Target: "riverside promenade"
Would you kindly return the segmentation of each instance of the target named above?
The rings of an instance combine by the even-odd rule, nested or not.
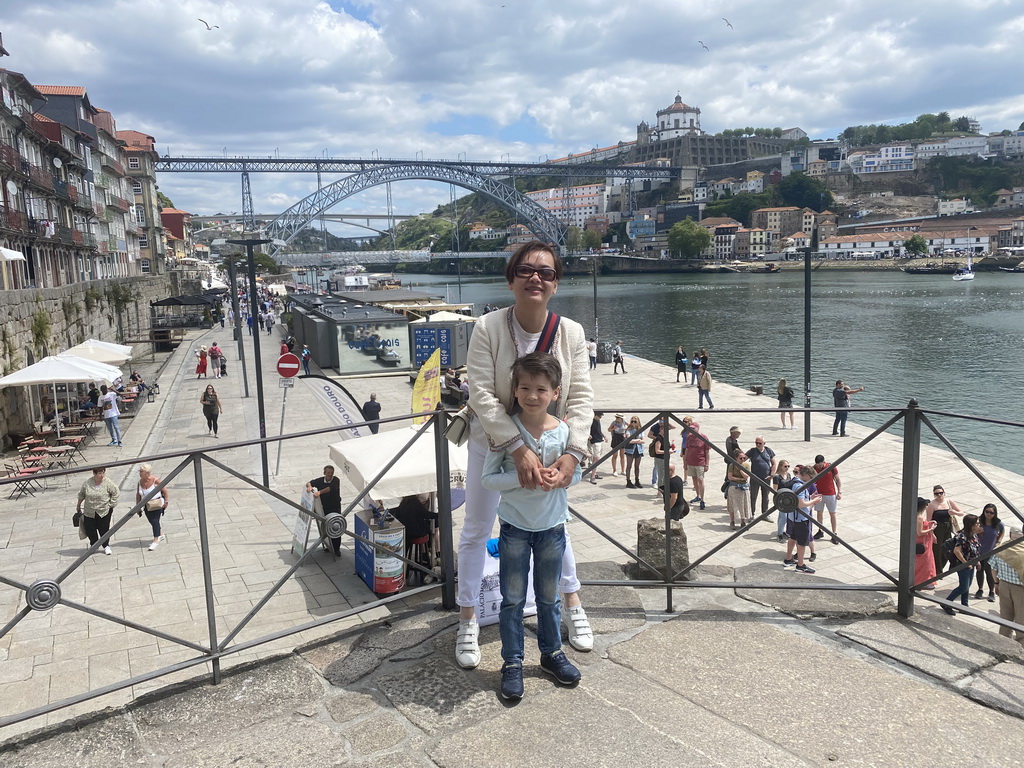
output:
[[[453,664],[455,614],[436,610],[437,597],[404,600],[228,657],[221,686],[209,686],[200,666],[0,730],[0,766],[169,766],[270,765],[473,766],[497,763],[547,765],[917,765],[937,761],[1006,766],[1024,763],[1024,668],[1020,646],[961,616],[950,618],[922,602],[913,620],[897,620],[889,594],[736,589],[674,589],[674,613],[665,613],[665,590],[584,587],[584,600],[598,637],[590,655],[568,650],[585,675],[577,690],[559,689],[527,664],[526,699],[507,707],[496,694],[500,662],[497,627],[484,628],[482,667],[467,673]],[[87,462],[112,461],[198,448],[255,478],[260,474],[259,450],[229,444],[258,436],[254,381],[245,399],[229,332],[196,332],[175,353],[137,364],[150,381],[159,369],[162,394],[125,424],[124,449],[106,448],[102,438],[86,450]],[[20,712],[193,656],[189,648],[61,606],[30,615],[0,641],[0,717]],[[207,632],[192,470],[174,480],[165,542],[153,553],[145,519],[132,521],[114,537],[112,556],[95,555],[64,584],[68,598],[202,643]],[[227,475],[204,468],[219,635],[252,607],[291,563],[292,509]],[[898,433],[881,437],[843,464],[839,534],[886,571],[896,570],[902,444]],[[0,503],[0,575],[27,583],[60,573],[83,549],[69,521],[81,475],[66,487],[56,482],[34,497]],[[844,547],[819,541],[814,577],[783,571],[774,524],[762,523],[714,556],[697,574],[700,580],[753,582],[831,579],[858,584],[881,584],[880,575]],[[353,572],[351,541],[338,561],[319,551],[241,633],[242,640],[374,600]],[[714,411],[699,413],[700,429],[721,446],[732,424],[741,426],[744,449],[761,433],[778,455],[794,463],[810,463],[817,452],[832,460],[870,430],[851,424],[851,438],[832,438],[826,414],[813,416],[811,443],[802,442],[802,431],[780,430],[776,413],[722,413],[725,409],[773,406],[775,401],[717,383]],[[597,409],[629,416],[631,407],[667,408],[696,415],[696,390],[675,384],[673,369],[627,357],[627,376],[601,365],[594,377]],[[628,548],[635,546],[637,520],[660,516],[645,458],[641,489],[629,490],[620,476],[570,489],[572,507]],[[276,446],[270,449],[271,487],[291,499],[330,461],[326,447],[336,435],[286,442],[276,471]],[[966,511],[977,511],[991,495],[950,453],[924,446],[920,487],[940,482]],[[704,511],[694,510],[684,522],[691,559],[721,542],[730,532],[713,456]],[[578,519],[570,527],[583,578],[619,580],[626,555]],[[410,393],[407,375],[346,380],[358,403],[376,391],[385,417],[408,413]],[[281,336],[261,334],[269,434],[278,432],[282,392],[273,369]],[[328,424],[317,402],[297,386],[289,395],[283,432],[294,433]],[[229,379],[196,381],[191,348],[217,339],[232,361]],[[220,439],[207,436],[197,397],[208,382],[215,384],[224,402]],[[1004,470],[981,467],[1016,505],[1024,498],[1024,478]],[[6,623],[24,603],[21,591],[0,585],[0,616]],[[110,473],[123,489],[122,513],[134,502],[134,466]],[[178,462],[169,459],[156,468],[161,476]]]

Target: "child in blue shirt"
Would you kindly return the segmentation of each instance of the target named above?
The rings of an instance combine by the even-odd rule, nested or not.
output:
[[[500,523],[499,545],[500,561],[499,570],[502,599],[499,621],[503,660],[501,694],[505,699],[520,700],[524,692],[522,670],[524,643],[523,618],[531,556],[533,560],[533,583],[537,606],[538,638],[542,669],[564,685],[576,685],[582,676],[561,650],[559,581],[565,542],[564,524],[569,520],[566,489],[549,485],[555,476],[548,468],[565,451],[569,436],[568,426],[547,412],[560,394],[561,366],[552,354],[535,352],[517,359],[512,368],[514,402],[512,417],[520,431],[525,445],[536,452],[544,469],[542,486],[532,490],[521,487],[512,455],[504,450],[491,451],[485,459],[482,477],[483,488],[502,492],[497,512]],[[572,482],[578,482],[582,473],[577,466]]]

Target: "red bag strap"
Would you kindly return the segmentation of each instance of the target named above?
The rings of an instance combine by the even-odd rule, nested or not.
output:
[[[536,347],[536,351],[550,353],[560,322],[560,315],[549,311],[546,320]]]

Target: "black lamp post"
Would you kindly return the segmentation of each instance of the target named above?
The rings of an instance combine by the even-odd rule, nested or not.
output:
[[[804,308],[804,387],[805,393],[804,408],[811,408],[811,296],[812,254],[818,249],[818,227],[814,226],[811,237],[810,245],[804,249],[804,289],[805,293]],[[804,442],[809,442],[811,438],[811,415],[808,411],[804,413]]]
[[[236,278],[236,262],[233,254],[228,259],[228,272],[232,310],[234,321],[233,333],[235,338],[239,364],[243,381],[244,397],[250,397],[245,360],[244,347],[241,330]]]
[[[270,238],[249,238],[247,239],[228,239],[228,243],[244,246],[246,248],[248,276],[250,293],[250,312],[256,311],[258,300],[254,254],[254,247],[272,242]],[[261,353],[258,332],[254,326],[253,331],[255,376],[256,380],[259,432],[261,440],[266,438],[266,425]],[[267,443],[261,442],[261,460],[264,485],[269,486],[269,464]]]

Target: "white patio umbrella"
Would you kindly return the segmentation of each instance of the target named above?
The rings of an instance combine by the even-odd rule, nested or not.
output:
[[[47,356],[33,364],[0,379],[0,387],[15,386],[51,385],[55,404],[56,402],[56,383],[68,384],[73,383],[101,381],[111,383],[122,376],[121,370],[113,366],[68,355]],[[60,419],[57,422],[58,436],[60,432]]]
[[[361,491],[412,438],[418,428],[409,428],[388,431],[333,443],[329,447],[331,459],[339,466],[341,472]],[[369,493],[372,498],[394,500],[410,495],[437,491],[436,458],[433,432],[428,430],[409,449]],[[468,451],[465,446],[459,447],[449,443],[449,481],[452,487],[464,487],[468,465]]]
[[[133,347],[90,339],[68,349],[60,354],[69,354],[77,357],[112,365],[120,365],[132,359]]]

